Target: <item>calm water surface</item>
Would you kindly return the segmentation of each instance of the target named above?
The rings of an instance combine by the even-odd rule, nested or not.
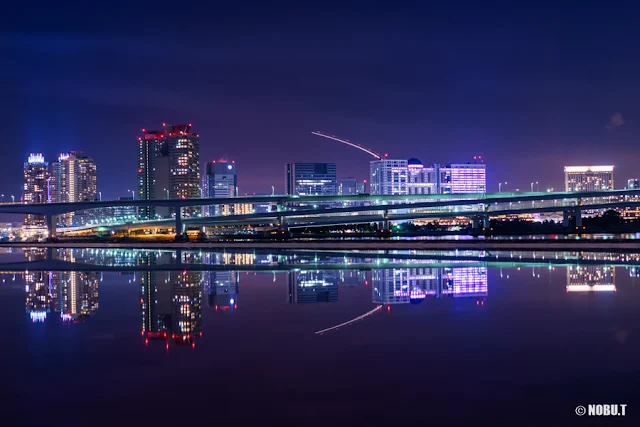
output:
[[[384,256],[305,252],[274,254],[250,252],[245,253],[54,250],[35,249],[0,253],[0,323],[4,329],[0,359],[4,415],[11,425],[71,426],[194,423],[244,425],[249,422],[271,425],[360,425],[364,423],[406,425],[426,422],[464,424],[484,420],[513,425],[553,425],[593,421],[574,415],[575,405],[591,403],[628,403],[626,422],[638,416],[640,376],[640,271],[637,254],[586,254],[518,253],[398,253]]]

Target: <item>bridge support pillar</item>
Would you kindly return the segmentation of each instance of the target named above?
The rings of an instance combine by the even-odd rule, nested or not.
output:
[[[388,218],[388,210],[384,210],[383,213],[383,222],[382,220],[379,226],[381,229],[381,231],[388,232],[390,231],[390,226]]]
[[[483,228],[485,229],[489,229],[490,227],[490,219],[488,215],[484,215],[486,216],[483,216]]]
[[[578,227],[582,226],[582,222],[581,209],[576,209],[575,214],[575,219],[577,228]]]
[[[277,217],[277,222],[278,230],[283,231],[288,231],[288,227],[286,223],[286,217],[280,215],[280,216]]]
[[[55,238],[56,234],[57,216],[55,215],[49,214],[51,215],[46,215],[46,219],[48,232],[48,238]]]
[[[565,227],[569,227],[569,216],[570,212],[568,210],[564,210],[566,211],[563,211],[563,226]]]
[[[471,219],[472,229],[479,229],[481,225],[481,219],[477,217],[472,217]]]
[[[182,208],[178,206],[175,210],[175,227],[176,239],[182,238],[182,237],[184,233],[184,228],[182,220]]]

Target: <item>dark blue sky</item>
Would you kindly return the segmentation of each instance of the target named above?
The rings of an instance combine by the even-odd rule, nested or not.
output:
[[[5,9],[0,37],[0,111],[2,115],[5,161],[0,169],[0,192],[20,195],[22,163],[30,151],[42,151],[50,161],[58,152],[79,149],[94,157],[98,164],[100,189],[106,199],[123,195],[135,185],[137,137],[141,128],[153,128],[163,122],[190,122],[201,136],[201,160],[224,158],[236,160],[240,192],[270,192],[272,183],[282,192],[284,164],[289,161],[336,161],[339,175],[367,178],[369,157],[364,153],[311,135],[313,129],[340,135],[397,158],[417,157],[426,163],[464,162],[479,154],[486,159],[490,191],[501,180],[526,190],[533,179],[546,187],[563,185],[563,164],[616,164],[616,187],[622,187],[628,178],[640,176],[637,165],[640,107],[640,54],[640,28],[631,2],[425,2],[402,6],[388,2],[269,2],[269,6],[244,2],[150,3],[120,2],[58,3],[21,2]]]

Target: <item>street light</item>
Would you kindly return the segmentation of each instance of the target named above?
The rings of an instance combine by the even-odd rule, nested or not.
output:
[[[501,192],[501,187],[503,183],[506,187],[507,183],[507,182],[502,183],[501,181],[499,184],[499,192]]]
[[[166,197],[164,198],[169,199],[169,190],[165,188],[163,189],[166,193]]]
[[[0,203],[3,203],[4,199],[4,194],[1,194]]]
[[[13,195],[11,195],[12,201],[12,203],[15,203],[15,196]]]
[[[99,200],[102,201],[102,193],[100,192],[98,192],[99,196]]]
[[[132,193],[132,199],[135,200],[135,192],[133,190],[129,190],[127,191]]]
[[[534,192],[534,182],[531,182],[531,192]],[[540,183],[536,181],[535,184],[537,185]]]

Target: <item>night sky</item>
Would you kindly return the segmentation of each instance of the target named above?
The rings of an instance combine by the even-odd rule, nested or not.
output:
[[[393,158],[417,157],[425,163],[469,162],[475,154],[486,159],[489,191],[497,191],[499,181],[509,181],[508,189],[528,190],[530,181],[540,181],[542,187],[562,187],[564,165],[615,164],[616,188],[623,188],[628,178],[640,176],[637,165],[640,107],[640,28],[631,2],[529,2],[425,2],[411,6],[380,2],[260,2],[237,2],[155,2],[140,6],[132,2],[17,2],[4,8],[0,41],[0,112],[3,124],[3,162],[0,171],[0,191],[7,197],[21,194],[22,164],[29,152],[43,152],[50,162],[60,151],[83,150],[98,162],[98,185],[105,199],[124,195],[135,186],[137,139],[141,129],[159,127],[162,122],[191,123],[201,138],[201,161],[224,158],[236,161],[240,193],[284,192],[284,163],[292,161],[335,161],[339,177],[352,176],[367,180],[370,157],[362,152],[309,134],[316,129],[359,142]]]

